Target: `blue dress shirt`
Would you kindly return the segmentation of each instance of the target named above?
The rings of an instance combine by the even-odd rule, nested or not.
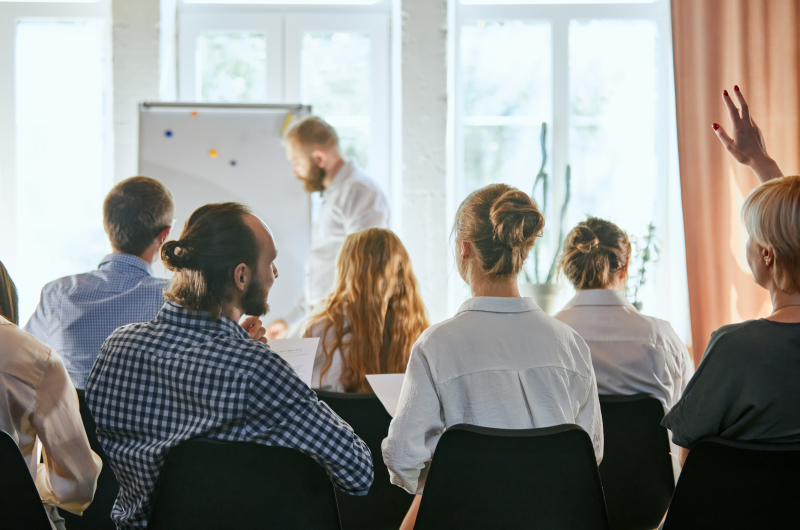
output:
[[[150,320],[155,317],[165,301],[163,296],[166,280],[154,277],[150,264],[134,256],[125,254],[110,254],[103,259],[96,271],[62,278],[47,284],[42,290],[40,302],[24,330],[59,352],[76,388],[83,389],[96,356],[103,342],[114,329],[123,325]]]
[[[97,426],[97,435],[120,483],[120,490],[111,515],[119,530],[145,528],[153,503],[157,483],[170,450],[185,440],[200,437],[229,441],[240,441],[293,448],[311,457],[325,468],[336,487],[349,494],[366,495],[373,481],[372,455],[366,445],[297,375],[290,365],[265,345],[252,339],[236,322],[225,316],[213,321],[207,312],[188,310],[172,302],[167,302],[154,320],[122,327],[114,331],[103,344],[86,385],[86,399]]]

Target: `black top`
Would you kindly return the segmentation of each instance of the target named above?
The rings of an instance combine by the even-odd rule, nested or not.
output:
[[[800,323],[780,323],[761,319],[722,327],[713,333],[704,357],[696,373],[689,383],[680,400],[661,422],[663,426],[672,430],[674,443],[689,449],[699,438],[715,435],[734,440],[771,442],[800,442]]]

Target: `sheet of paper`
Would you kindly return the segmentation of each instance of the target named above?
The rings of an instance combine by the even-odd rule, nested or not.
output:
[[[368,381],[374,392],[386,409],[390,416],[394,417],[398,404],[401,390],[403,385],[405,374],[376,374],[374,375],[366,375]]]
[[[310,387],[314,362],[320,338],[296,338],[292,339],[268,339],[270,349],[277,353],[292,366],[299,377],[304,382]]]

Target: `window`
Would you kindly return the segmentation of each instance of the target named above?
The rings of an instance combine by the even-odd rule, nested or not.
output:
[[[103,228],[100,205],[111,184],[109,99],[108,28],[102,5],[83,5],[74,11],[74,17],[64,17],[64,8],[48,17],[52,6],[34,5],[32,10],[21,9],[12,14],[0,8],[0,21],[9,23],[14,32],[13,49],[0,48],[0,53],[11,53],[14,74],[0,84],[0,95],[9,96],[12,119],[3,121],[0,150],[0,208],[4,229],[0,244],[0,254],[19,290],[21,325],[32,314],[44,284],[59,277],[93,269],[110,250]]]
[[[669,319],[683,338],[688,338],[688,301],[676,151],[674,147],[674,98],[671,81],[671,39],[668,1],[591,2],[568,5],[564,2],[463,0],[457,5],[454,45],[453,195],[450,207],[454,209],[468,193],[493,182],[504,182],[530,193],[546,211],[546,230],[537,244],[539,260],[530,259],[525,273],[532,284],[545,282],[564,234],[589,214],[616,222],[634,238],[642,240],[653,222],[661,251],[658,263],[650,268],[640,299],[645,313]],[[465,295],[456,285],[451,288],[451,312]],[[540,167],[547,173],[547,185],[531,189]],[[562,220],[561,209],[567,195],[567,166],[570,170],[570,199]],[[542,161],[541,136],[543,123],[546,128],[544,167]],[[559,304],[563,304],[573,293],[565,286]]]
[[[354,12],[354,7],[316,8],[312,11],[289,12],[277,7],[250,7],[249,13],[232,6],[195,6],[182,4],[180,18],[179,64],[180,96],[181,101],[236,102],[299,102],[311,105],[314,113],[323,117],[337,129],[345,156],[356,160],[389,193],[391,188],[389,176],[389,18],[385,6],[369,6],[366,13]]]

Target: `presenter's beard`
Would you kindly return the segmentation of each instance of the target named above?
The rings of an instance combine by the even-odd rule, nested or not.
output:
[[[243,313],[247,315],[260,316],[265,315],[269,310],[269,305],[267,302],[268,291],[260,281],[254,279],[249,286],[241,301]]]
[[[324,169],[312,164],[309,172],[303,180],[304,188],[307,192],[311,193],[324,190],[324,187],[322,183],[326,174]]]

